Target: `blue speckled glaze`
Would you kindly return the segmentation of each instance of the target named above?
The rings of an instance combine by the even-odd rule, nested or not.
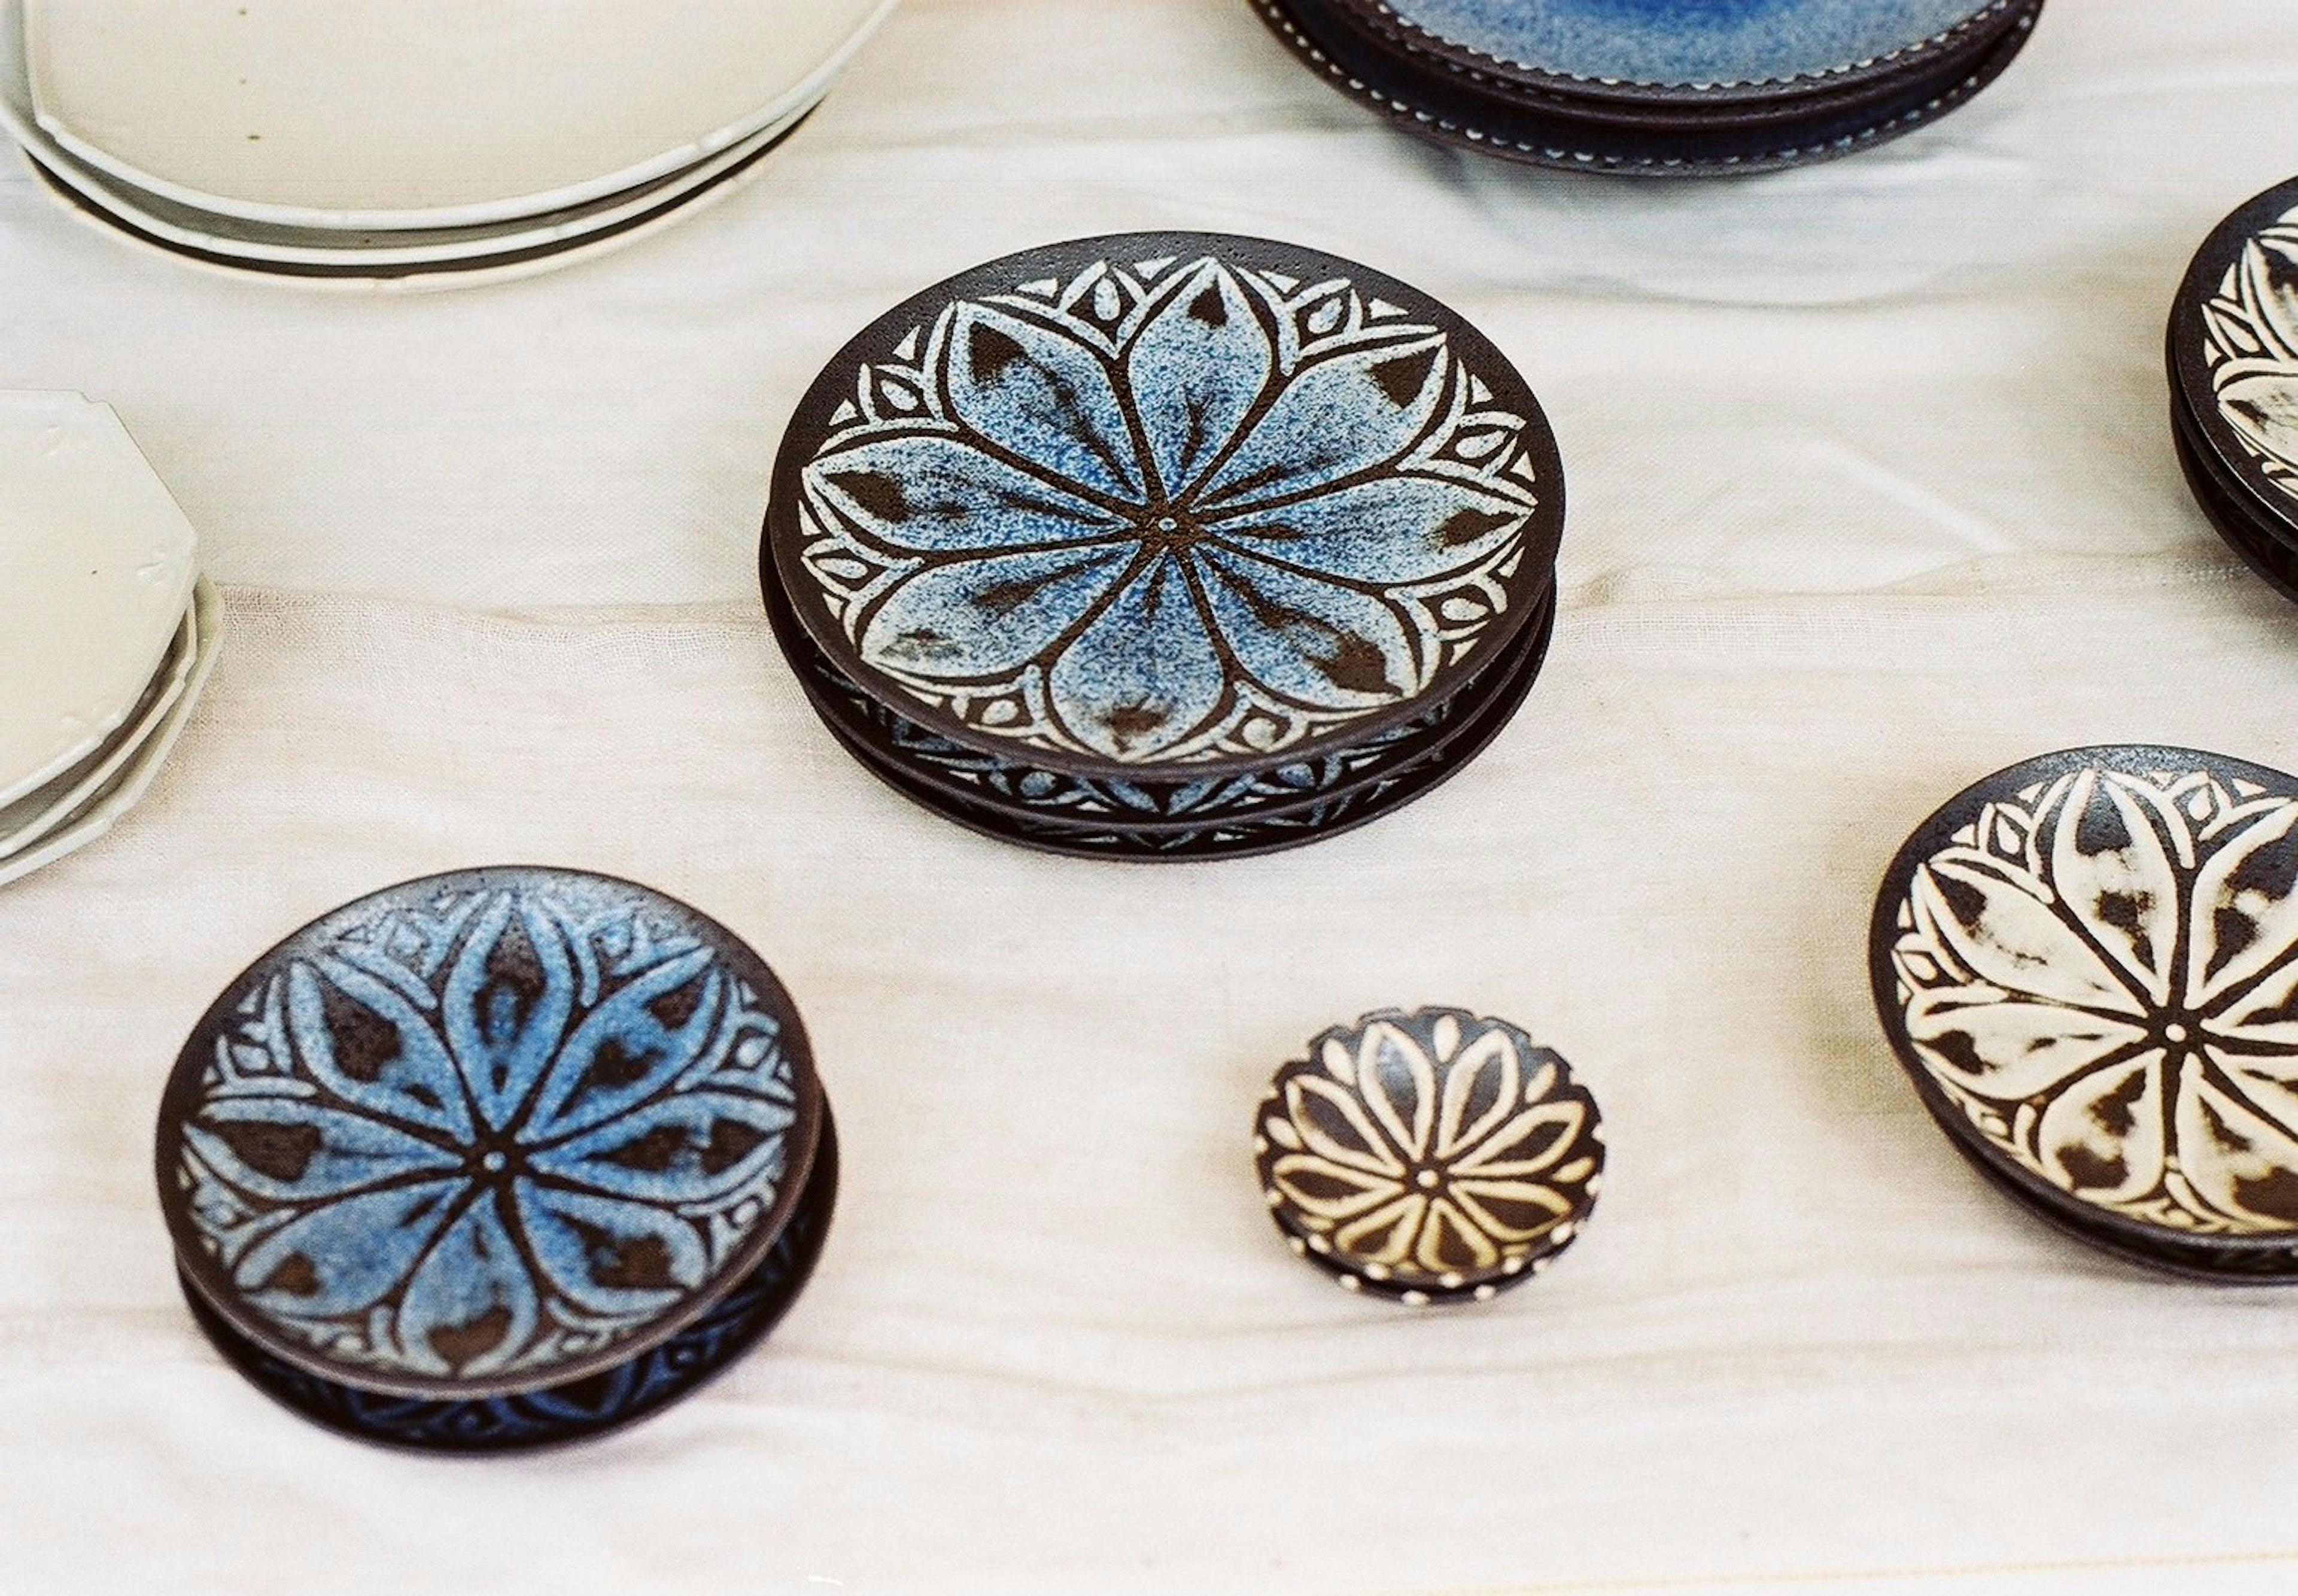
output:
[[[571,872],[481,871],[409,884],[346,908],[295,935],[240,979],[187,1046],[162,1112],[162,1189],[186,1269],[243,1330],[308,1366],[384,1390],[511,1390],[574,1377],[658,1340],[756,1259],[779,1220],[800,1105],[803,1037],[765,967],[712,923],[646,888]]]
[[[1235,757],[1266,757],[1416,700],[1549,577],[1544,560],[1525,569],[1526,533],[1543,506],[1524,442],[1532,422],[1512,372],[1470,370],[1441,312],[1334,277],[1318,281],[1216,254],[1103,260],[1029,282],[1024,257],[1011,291],[955,299],[923,315],[890,360],[864,366],[800,476],[804,578],[864,669],[1018,753],[1069,754],[1143,770]]]
[[[1500,60],[1573,77],[1678,86],[1762,82],[1838,72],[1876,57],[1913,48],[1990,9],[1989,0],[1385,0],[1397,17],[1454,44]]]

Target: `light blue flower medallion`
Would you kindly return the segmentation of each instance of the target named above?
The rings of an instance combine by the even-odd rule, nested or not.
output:
[[[693,1322],[767,1258],[805,1186],[825,1113],[803,1029],[790,1001],[763,960],[723,927],[649,888],[584,872],[521,867],[470,871],[407,883],[345,906],[293,934],[231,984],[186,1042],[162,1102],[157,1142],[158,1182],[182,1270],[204,1303],[265,1353],[360,1391],[466,1400],[533,1391],[624,1365]]]
[[[847,346],[801,404],[777,465],[762,566],[812,641],[843,673],[909,724],[1018,765],[1093,778],[1173,781],[1264,770],[1358,746],[1425,715],[1507,658],[1550,594],[1562,520],[1561,464],[1536,401],[1500,351],[1439,303],[1368,269],[1293,245],[1209,235],[1141,235],[1080,241],[996,261],[911,299]]]

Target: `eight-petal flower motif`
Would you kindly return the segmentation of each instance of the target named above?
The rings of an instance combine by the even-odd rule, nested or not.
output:
[[[2298,798],[2264,772],[2162,765],[2144,755],[2089,759],[1984,804],[1935,851],[1902,863],[1888,972],[1905,1044],[1960,1116],[2005,1157],[2087,1205],[2186,1233],[2254,1236],[2298,1230]]]
[[[793,1024],[761,965],[748,977],[711,927],[640,888],[561,872],[370,901],[293,939],[244,980],[244,995],[178,1078],[190,1098],[172,1109],[174,1192],[209,1294],[252,1332],[285,1339],[326,1369],[389,1390],[542,1382],[601,1365],[622,1344],[665,1332],[770,1239],[799,1106],[787,1035]]]
[[[1471,371],[1434,306],[1411,310],[1341,279],[1310,282],[1209,255],[1122,265],[1104,260],[1070,277],[950,302],[902,341],[893,361],[863,367],[800,477],[803,581],[859,666],[960,725],[1020,748],[1141,767],[1268,755],[1411,704],[1545,588],[1555,530],[1528,448],[1530,399],[1513,373]]]
[[[1604,1159],[1594,1104],[1558,1058],[1505,1023],[1449,1009],[1371,1016],[1356,1030],[1328,1032],[1311,1046],[1309,1057],[1283,1070],[1261,1112],[1255,1143],[1265,1191],[1278,1225],[1343,1269],[1372,1280],[1451,1291],[1518,1272],[1566,1245],[1592,1205]]]

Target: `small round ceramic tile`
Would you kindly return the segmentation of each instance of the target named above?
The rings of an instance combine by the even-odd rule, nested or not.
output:
[[[1161,234],[1081,240],[1000,260],[924,292],[890,312],[833,359],[799,407],[777,460],[763,558],[814,645],[874,699],[948,740],[1029,766],[1096,779],[1176,781],[1266,769],[1357,745],[1430,712],[1520,636],[1550,587],[1562,520],[1561,468],[1539,406],[1500,351],[1443,306],[1382,273],[1294,245],[1216,235]]]
[[[725,928],[650,889],[583,872],[504,866],[406,882],[339,909],[292,935],[231,983],[186,1041],[162,1100],[155,1152],[160,1191],[182,1272],[209,1309],[263,1355],[361,1393],[470,1402],[564,1386],[630,1364],[704,1316],[771,1253],[799,1199],[825,1112],[800,1021],[772,971]]]
[[[424,1451],[475,1453],[528,1451],[594,1438],[636,1422],[690,1394],[722,1373],[776,1326],[806,1286],[827,1235],[837,1196],[838,1159],[834,1123],[825,1111],[820,1142],[801,1198],[763,1262],[675,1335],[632,1360],[592,1376],[520,1394],[461,1401],[377,1393],[325,1380],[261,1351],[219,1318],[186,1279],[178,1275],[188,1307],[204,1335],[232,1366],[277,1402],[305,1418],[360,1440]]]
[[[1836,64],[1795,76],[1796,68],[1835,55],[1804,45],[1897,26],[1855,7],[1827,6],[1835,22],[1814,28],[1784,12],[1820,10],[1808,3],[1732,8],[1736,21],[1709,9],[1699,19],[1656,18],[1642,9],[1608,7],[1604,29],[1593,29],[1597,13],[1575,8],[1491,8],[1486,16],[1504,34],[1521,25],[1528,38],[1558,28],[1584,43],[1597,31],[1645,38],[1650,69],[1688,70],[1686,52],[1707,51],[1711,64],[1727,65],[1732,39],[1768,48],[1776,76],[1757,82],[1605,80],[1496,59],[1468,44],[1446,41],[1406,16],[1434,18],[1435,7],[1380,5],[1372,0],[1254,0],[1264,22],[1330,86],[1418,136],[1533,165],[1641,177],[1727,177],[1843,157],[1910,132],[1956,109],[1993,82],[2022,50],[2042,10],[2042,0],[2006,0],[1937,34],[1910,33],[1922,43],[1878,58],[1836,57]],[[1593,64],[1600,52],[1563,58]]]
[[[2002,771],[1959,795],[1921,827],[1894,861],[1877,902],[1870,945],[1875,998],[1886,1032],[1927,1106],[1960,1150],[2031,1211],[2097,1245],[2153,1266],[2223,1278],[2298,1278],[2298,778],[2225,756],[2172,748],[2109,746],[2051,754]]]
[[[1344,1288],[1415,1304],[1483,1301],[1539,1273],[1579,1235],[1602,1184],[1605,1153],[1597,1104],[1562,1059],[1508,1022],[1451,1008],[1383,1012],[1317,1037],[1303,1058],[1282,1066],[1256,1112],[1253,1144],[1260,1181],[1272,1218],[1295,1252],[1332,1275]]]
[[[2270,566],[2298,550],[2298,179],[2251,200],[2216,229],[2196,254],[2174,306],[2168,335],[2168,355],[2179,446],[2192,454],[2188,475],[2206,509],[2244,557]]]
[[[0,392],[0,806],[25,798],[94,755],[138,709],[179,631],[193,594],[196,539],[192,528],[112,410],[71,393]]]

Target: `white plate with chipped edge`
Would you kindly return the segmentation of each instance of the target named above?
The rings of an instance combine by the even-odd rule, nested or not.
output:
[[[0,391],[0,805],[12,804],[74,768],[103,747],[136,711],[178,632],[195,576],[196,533],[112,410],[76,393]]]
[[[33,117],[17,24],[21,0],[0,0],[0,118],[50,184],[69,187],[74,206],[99,213],[167,248],[263,267],[319,268],[349,275],[393,276],[455,262],[483,268],[508,255],[533,256],[558,246],[592,239],[688,201],[785,137],[814,107],[810,104],[751,138],[636,192],[507,224],[374,235],[280,227],[207,213],[137,188],[76,159],[39,127]]]
[[[197,582],[192,608],[197,636],[196,654],[181,691],[161,722],[137,748],[135,756],[81,806],[34,847],[0,861],[0,886],[17,881],[98,839],[141,800],[178,740],[216,661],[221,644],[221,603],[213,587],[203,578]]]
[[[624,0],[562,0],[546,7],[491,0],[359,0],[322,7],[285,0],[250,7],[232,0],[27,0],[21,29],[33,117],[54,142],[89,166],[198,211],[286,226],[358,232],[503,223],[588,203],[658,180],[751,138],[818,102],[897,0],[685,0],[652,10],[636,34]]]
[[[180,697],[197,656],[198,631],[195,614],[187,608],[175,644],[130,721],[106,744],[80,765],[32,793],[0,808],[0,861],[25,850],[79,813],[111,781],[157,729]]]

